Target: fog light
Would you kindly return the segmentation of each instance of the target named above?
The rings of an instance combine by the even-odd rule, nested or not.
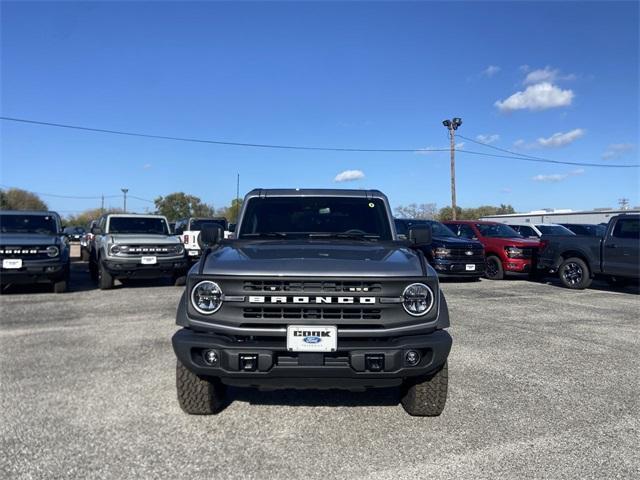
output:
[[[420,360],[420,354],[415,351],[411,350],[406,353],[405,358],[406,363],[410,366],[414,366],[418,364]]]
[[[239,358],[240,360],[240,370],[245,371],[255,371],[257,368],[257,364],[258,356],[255,354],[240,354]]]
[[[384,355],[380,354],[366,354],[365,357],[365,369],[374,372],[379,372],[384,370]]]
[[[205,350],[202,355],[205,363],[210,366],[217,366],[219,362],[219,358],[218,353],[214,350]]]

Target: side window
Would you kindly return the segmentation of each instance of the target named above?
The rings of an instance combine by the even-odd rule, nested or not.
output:
[[[627,219],[619,219],[617,222],[613,232],[613,237],[627,239],[635,239],[640,240],[640,219],[634,219],[631,218]]]
[[[398,235],[405,235],[405,237],[408,233],[408,226],[406,222],[400,221],[396,221],[395,223],[396,231]]]
[[[475,233],[472,228],[468,225],[464,224],[460,224],[459,227],[459,236],[465,238],[472,239],[476,237]]]
[[[518,225],[507,225],[510,227],[514,230],[519,233],[522,233],[521,230],[522,227]]]
[[[526,237],[537,237],[537,235],[533,228],[528,226],[519,226],[517,230],[520,234]]]

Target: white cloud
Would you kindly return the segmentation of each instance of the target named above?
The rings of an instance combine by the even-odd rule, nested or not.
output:
[[[499,140],[500,136],[497,134],[480,134],[475,137],[477,141],[482,142],[480,143],[490,144],[498,140]]]
[[[547,66],[543,69],[537,69],[529,72],[525,78],[526,79],[522,82],[526,85],[537,84],[543,82],[550,82],[552,83],[561,80],[575,80],[576,75],[572,74],[564,75],[560,75],[559,69],[553,69],[549,66]]]
[[[526,64],[524,64],[519,67],[519,69],[520,71],[525,73],[529,71],[530,70],[530,66]]]
[[[526,109],[534,111],[571,105],[574,95],[573,91],[569,89],[563,90],[556,86],[548,82],[543,82],[538,84],[528,86],[524,91],[518,91],[506,99],[496,101],[494,105],[503,112],[508,112],[522,109]]]
[[[143,169],[147,170],[151,168],[153,166],[149,163],[147,163],[143,165]]]
[[[498,73],[500,72],[501,68],[498,66],[493,65],[489,65],[486,69],[482,71],[481,75],[490,78],[494,76]]]
[[[504,187],[506,188],[503,188],[499,191],[502,193],[508,194],[512,193],[512,189],[508,187]]]
[[[428,146],[421,149],[416,150],[415,154],[416,153],[422,155],[429,155],[437,153],[440,151],[448,151],[448,147],[446,150],[440,147]]]
[[[524,139],[519,139],[515,141],[513,145],[516,148],[527,148],[527,145]]]
[[[620,157],[629,152],[633,151],[636,145],[632,143],[622,143],[618,144],[610,144],[602,155],[603,160],[612,160]]]
[[[565,133],[558,132],[547,138],[538,138],[536,142],[539,146],[547,148],[555,148],[567,146],[584,135],[586,130],[578,128]]]
[[[365,177],[364,171],[358,170],[346,170],[336,175],[334,179],[335,182],[340,182],[353,181],[361,179]]]
[[[455,148],[456,150],[463,149],[465,145],[465,142],[455,143]]]
[[[558,174],[539,174],[532,177],[532,181],[551,183],[563,181],[572,176],[576,176],[584,174],[586,170],[579,168],[566,173]]]

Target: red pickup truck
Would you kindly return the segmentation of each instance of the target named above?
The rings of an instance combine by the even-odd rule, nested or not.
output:
[[[483,244],[486,255],[486,265],[485,276],[490,279],[503,279],[506,273],[526,273],[535,274],[534,259],[541,243],[537,240],[525,239],[513,229],[502,223],[472,220],[474,221],[447,221],[443,222],[460,237],[469,239],[478,240]]]

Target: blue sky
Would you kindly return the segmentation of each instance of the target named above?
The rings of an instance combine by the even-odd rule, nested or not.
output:
[[[638,164],[638,2],[449,2],[199,3],[174,2],[68,3],[2,2],[2,116],[153,134],[244,142],[363,148],[407,148],[448,147],[448,137],[441,120],[455,116],[463,117],[462,135],[491,141],[494,146],[552,159],[582,162]],[[105,135],[1,121],[1,184],[39,192],[82,196],[115,195],[126,186],[134,196],[150,199],[176,191],[187,191],[220,208],[235,195],[236,173],[241,174],[241,193],[255,187],[318,187],[381,188],[395,205],[413,203],[450,203],[448,153],[346,153],[249,149]],[[458,202],[461,206],[510,203],[519,211],[548,207],[577,209],[616,206],[619,198],[628,197],[633,205],[640,205],[639,170],[539,164],[459,153],[457,158]],[[42,197],[62,214],[100,205],[99,201]],[[335,177],[346,170],[361,170],[364,178],[336,183]],[[131,198],[130,208],[140,211],[153,205]],[[493,152],[460,139],[464,149]],[[107,205],[121,206],[120,198],[107,198]]]

